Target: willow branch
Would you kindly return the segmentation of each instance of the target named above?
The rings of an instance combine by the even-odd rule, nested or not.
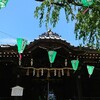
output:
[[[62,3],[56,2],[52,2],[50,3],[61,7],[65,7],[70,3],[67,2],[63,2],[65,3],[61,2]],[[77,6],[79,6],[83,7],[85,6],[81,4],[74,1],[70,4]],[[90,9],[94,8],[96,10],[100,11],[100,9],[96,6],[89,6]]]

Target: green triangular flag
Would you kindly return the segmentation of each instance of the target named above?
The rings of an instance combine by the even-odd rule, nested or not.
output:
[[[94,0],[81,0],[81,1],[83,5],[88,7],[89,6],[93,4]]]
[[[91,75],[92,75],[94,70],[94,66],[87,65],[88,74]]]
[[[18,53],[23,53],[24,50],[27,44],[27,40],[21,38],[17,38],[17,41]]]
[[[57,53],[56,51],[48,51],[48,54],[50,63],[54,63],[55,58]]]
[[[0,0],[0,8],[4,8],[6,5],[8,1],[9,0]]]
[[[71,60],[71,62],[73,70],[77,71],[76,70],[78,69],[79,61],[80,60]]]

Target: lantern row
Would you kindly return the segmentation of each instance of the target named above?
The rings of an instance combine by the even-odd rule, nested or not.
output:
[[[19,65],[21,65],[21,58],[22,60],[21,52],[22,54],[27,44],[27,40],[21,38],[17,38],[17,43],[19,55]],[[49,50],[51,51],[48,51],[49,60],[51,65],[53,64],[51,63],[54,63],[57,53],[57,52],[53,50]],[[79,60],[78,59],[76,60],[71,60],[72,67],[75,72],[78,68],[79,64]],[[89,76],[91,76],[93,72],[94,68],[94,66],[87,65],[87,68]],[[50,70],[52,69],[48,69],[48,73],[50,73]],[[43,73],[43,68],[41,71],[42,75]],[[54,69],[54,71],[58,70],[59,69]],[[39,70],[37,72],[39,75]],[[60,69],[59,72],[60,74]],[[53,66],[49,66],[51,67]],[[36,70],[32,70],[34,71]],[[36,72],[32,72],[34,73]],[[67,61],[66,60],[66,62],[67,62]],[[28,70],[29,72],[29,69]],[[63,69],[62,70],[63,72]],[[34,76],[34,75],[33,74],[33,76]]]
[[[47,77],[53,76],[52,75],[51,76],[52,72],[54,77],[55,75],[56,76],[60,77],[65,75],[70,76],[70,71],[72,71],[77,72],[75,71],[79,68],[78,67],[74,67],[77,65],[72,65],[72,68],[35,68],[31,67],[23,68],[22,66],[22,68],[27,70],[26,73],[27,77],[28,76],[30,75],[30,71],[33,70],[32,73],[33,76],[37,75],[35,76],[39,77],[42,76],[46,73],[47,73]],[[89,76],[90,78],[93,73],[95,67],[93,66],[87,65],[87,69]],[[74,61],[75,61],[75,60],[74,59]],[[75,64],[75,63],[74,62],[74,64]]]
[[[36,77],[44,76],[44,75],[47,71],[47,77],[51,77],[53,72],[53,76],[57,76],[60,77],[65,75],[66,74],[68,76],[70,76],[70,70],[72,70],[72,68],[27,68],[26,75],[29,76],[30,74],[30,70],[34,70],[32,72],[34,77],[36,74]]]

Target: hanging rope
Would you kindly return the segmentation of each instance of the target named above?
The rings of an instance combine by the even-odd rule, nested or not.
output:
[[[1,33],[6,35],[14,39],[16,39],[16,37],[12,36],[12,35],[7,33],[0,30],[0,35]]]

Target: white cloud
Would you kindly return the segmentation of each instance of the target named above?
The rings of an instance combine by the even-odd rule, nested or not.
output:
[[[13,45],[17,44],[17,43],[16,39],[8,38],[3,38],[1,39],[0,40],[0,44],[4,45],[3,44]],[[28,43],[28,44],[33,41],[29,40]]]
[[[5,39],[0,39],[0,44],[16,44],[16,39],[8,38],[3,38]]]

